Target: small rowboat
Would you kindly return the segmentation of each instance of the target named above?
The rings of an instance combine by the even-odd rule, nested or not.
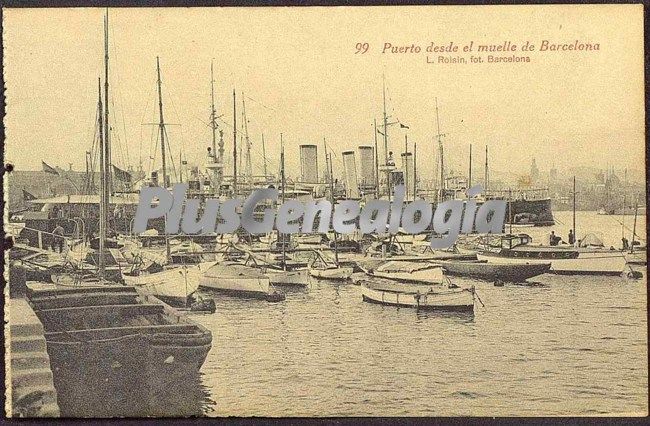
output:
[[[332,267],[318,268],[314,267],[309,269],[309,274],[313,277],[322,279],[335,280],[346,280],[350,278],[354,272],[352,267],[338,267],[334,266]]]
[[[420,310],[428,310],[473,312],[475,295],[474,288],[461,288],[453,286],[437,288],[432,287],[426,288],[416,285],[396,284],[382,280],[382,282],[361,281],[361,290],[363,301],[382,305],[414,308]]]
[[[527,264],[515,263],[505,264],[489,263],[486,261],[440,261],[439,263],[443,268],[447,274],[452,275],[469,277],[492,281],[497,281],[520,282],[532,277],[546,273],[550,270],[551,263],[535,263]]]

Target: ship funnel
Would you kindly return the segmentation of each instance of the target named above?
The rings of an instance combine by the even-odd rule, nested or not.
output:
[[[317,146],[304,144],[305,145],[300,145],[301,182],[318,183],[318,167]]]
[[[358,146],[359,153],[360,173],[360,183],[362,187],[374,186],[375,182],[375,170],[374,147],[370,146]]]
[[[415,175],[414,158],[411,152],[406,152],[401,154],[403,176],[406,193],[406,198],[414,198],[415,194],[414,193]]]
[[[345,179],[346,197],[352,199],[356,199],[360,198],[359,186],[357,176],[355,157],[354,151],[346,151],[342,153],[344,166]]]

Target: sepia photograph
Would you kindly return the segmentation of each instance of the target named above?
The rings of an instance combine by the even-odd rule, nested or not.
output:
[[[4,279],[5,416],[13,418],[229,417],[648,416],[647,205],[644,68],[644,9],[642,4],[465,6],[113,7],[3,8],[4,146]]]

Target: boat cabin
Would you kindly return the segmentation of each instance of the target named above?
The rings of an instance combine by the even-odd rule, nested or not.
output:
[[[507,234],[503,235],[500,241],[501,243],[501,248],[506,249],[512,249],[518,246],[530,244],[532,242],[532,238],[527,234]]]

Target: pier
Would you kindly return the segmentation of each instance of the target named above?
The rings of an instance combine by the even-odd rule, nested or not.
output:
[[[60,413],[57,401],[57,394],[53,381],[53,377],[42,324],[25,298],[25,270],[21,267],[13,266],[10,273],[10,297],[9,301],[10,323],[8,330],[8,339],[10,343],[7,347],[12,372],[6,377],[7,399],[7,415],[14,417],[59,417]]]

